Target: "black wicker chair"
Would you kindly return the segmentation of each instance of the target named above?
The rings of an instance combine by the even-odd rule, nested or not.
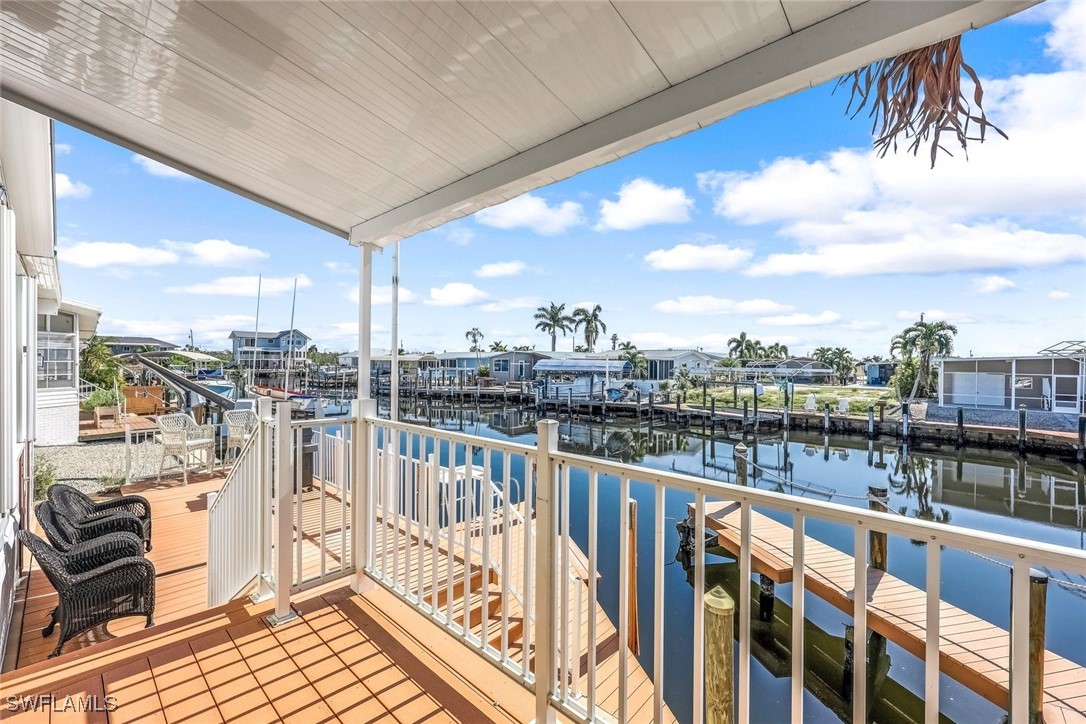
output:
[[[58,511],[49,501],[44,501],[35,506],[35,514],[50,543],[60,551],[67,551],[76,544],[109,534],[123,533],[135,539],[142,549],[144,543],[143,533],[144,529],[141,521],[128,513],[120,512],[78,524]]]
[[[81,491],[71,486],[57,483],[51,486],[47,493],[48,499],[59,512],[77,524],[123,513],[135,516],[143,524],[143,537],[147,551],[151,551],[151,507],[146,498],[136,495],[128,495],[100,502],[94,500]]]
[[[19,539],[31,552],[57,592],[60,601],[52,615],[50,624],[43,630],[43,636],[50,636],[58,622],[61,627],[58,643],[49,658],[59,655],[65,643],[86,630],[119,618],[137,615],[146,616],[146,627],[152,626],[155,603],[155,570],[152,563],[140,555],[117,558],[103,565],[83,570],[90,558],[71,558],[53,548],[28,531],[19,531]]]

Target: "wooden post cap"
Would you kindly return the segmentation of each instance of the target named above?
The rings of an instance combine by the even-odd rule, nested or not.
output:
[[[742,441],[736,445],[734,449],[735,455],[740,456],[745,456],[748,450],[747,446]]]
[[[730,615],[734,613],[735,607],[735,601],[726,593],[722,587],[718,585],[706,593],[704,597],[705,608],[718,615]]]

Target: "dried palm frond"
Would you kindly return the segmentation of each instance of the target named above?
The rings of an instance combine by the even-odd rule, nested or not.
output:
[[[851,94],[846,113],[854,118],[870,103],[869,117],[873,118],[873,144],[882,158],[891,147],[896,153],[899,134],[912,141],[907,148],[916,156],[921,145],[930,139],[932,168],[935,164],[939,150],[952,155],[940,142],[942,132],[953,132],[962,149],[967,150],[967,141],[984,141],[988,128],[1007,138],[1006,134],[987,119],[982,106],[983,92],[979,78],[973,69],[963,61],[960,35],[943,41],[865,66],[840,78],[834,90],[851,82]],[[975,112],[962,93],[961,76],[963,71],[973,81]],[[979,135],[969,136],[971,122],[979,129]]]

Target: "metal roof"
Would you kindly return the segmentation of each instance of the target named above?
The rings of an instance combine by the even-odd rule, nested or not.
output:
[[[534,368],[535,373],[546,372],[558,373],[567,372],[578,373],[621,374],[628,373],[632,368],[630,362],[622,360],[588,359],[544,359],[535,363]]]
[[[179,169],[225,187],[359,243],[389,243],[784,95],[812,86],[860,66],[988,23],[1034,4],[1035,0],[949,0],[942,2],[864,2],[860,0],[731,0],[727,2],[559,2],[239,1],[50,2],[6,0],[0,9],[0,95]]]
[[[174,344],[154,338],[149,337],[105,335],[101,337],[104,343],[108,345],[134,345],[159,346],[171,349],[176,349],[179,345]]]

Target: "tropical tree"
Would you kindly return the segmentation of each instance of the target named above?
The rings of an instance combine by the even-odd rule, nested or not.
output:
[[[631,375],[638,379],[642,379],[647,369],[647,360],[641,352],[630,342],[625,342],[620,346],[622,353],[618,358],[631,364]]]
[[[503,352],[508,351],[507,346],[500,340],[490,343],[489,351],[494,352]]]
[[[481,350],[483,351],[480,344],[484,337],[483,333],[476,327],[474,327],[465,333],[465,338],[471,341],[472,345],[469,351],[475,352],[477,357],[477,368],[479,362]]]
[[[618,344],[618,349],[624,351],[637,350],[636,346],[633,342],[629,341],[625,341]]]
[[[748,343],[748,336],[746,332],[740,332],[738,336],[730,338],[728,341],[728,352],[731,357],[741,357]]]
[[[93,335],[87,342],[80,352],[80,377],[101,387],[111,389],[115,383],[120,383],[122,379],[120,365],[102,338]]]
[[[530,351],[534,347],[527,345],[518,345],[513,347],[513,351]]]
[[[934,356],[949,355],[953,350],[953,340],[958,331],[955,326],[945,321],[924,322],[922,315],[920,320],[905,329],[891,340],[891,354],[900,353],[907,360],[915,356],[918,361],[917,373],[914,378],[909,398],[910,402],[920,393],[928,397],[934,384],[931,361]]]
[[[612,345],[612,351],[616,350],[619,342],[619,336],[617,333],[613,333],[610,338]]]
[[[596,303],[591,309],[579,307],[573,311],[574,326],[577,331],[582,329],[588,353],[594,352],[596,343],[601,333],[606,333],[607,327],[601,318],[602,306]]]
[[[568,331],[572,331],[575,320],[572,316],[565,313],[565,304],[557,304],[550,302],[548,306],[539,306],[533,317],[536,321],[535,328],[549,334],[551,339],[551,351],[556,351],[556,339],[559,331],[564,337]]]
[[[831,366],[831,360],[833,353],[833,348],[824,346],[822,347],[818,347],[812,354],[813,358],[818,361]]]
[[[573,351],[580,353],[585,353],[590,351],[586,346],[582,345],[576,344]]]
[[[839,384],[846,384],[854,369],[855,361],[848,349],[843,347],[836,347],[831,350],[824,363],[829,365],[837,375]]]
[[[787,358],[789,354],[788,346],[779,343],[774,343],[767,347],[765,351],[766,356],[772,359],[778,359],[782,360]]]

